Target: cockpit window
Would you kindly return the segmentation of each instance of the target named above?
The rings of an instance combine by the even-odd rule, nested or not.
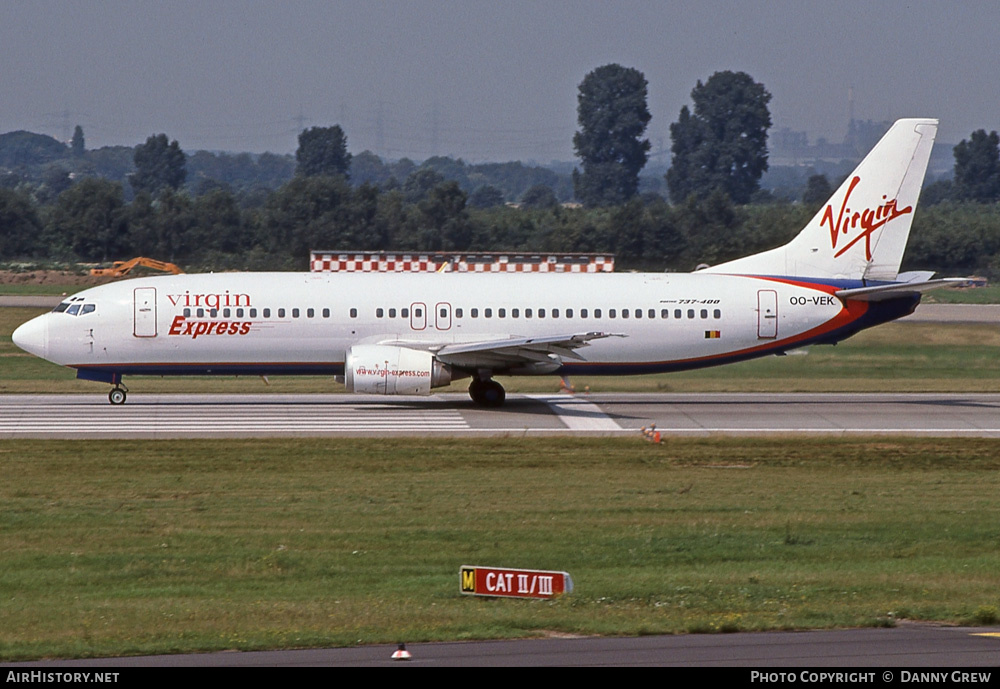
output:
[[[96,311],[96,304],[90,303],[74,303],[68,301],[61,303],[53,309],[53,313],[66,313],[67,315],[76,316],[92,313]]]

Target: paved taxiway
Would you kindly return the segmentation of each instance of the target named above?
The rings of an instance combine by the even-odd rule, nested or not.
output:
[[[1000,437],[1000,394],[927,393],[923,394],[766,394],[694,393],[562,395],[511,395],[503,409],[476,408],[465,394],[444,394],[427,397],[390,397],[338,394],[316,395],[164,395],[133,392],[124,406],[111,406],[104,395],[0,395],[0,438],[126,438],[360,436],[414,435],[429,436],[620,436],[634,434],[653,424],[665,436],[822,434],[827,435],[883,434],[923,436]]]
[[[369,646],[352,648],[157,656],[16,663],[17,667],[45,671],[68,667],[92,668],[187,667],[372,667],[394,665],[430,667],[599,666],[724,667],[743,667],[750,671],[765,668],[807,667],[816,672],[833,668],[879,668],[868,681],[873,684],[905,680],[899,667],[912,674],[915,668],[947,668],[949,674],[954,668],[994,667],[989,680],[976,672],[977,681],[996,682],[996,665],[1000,652],[1000,628],[964,628],[905,623],[896,628],[661,636],[630,638],[586,638],[447,643],[407,644],[413,659],[402,664],[390,659],[394,646]],[[819,683],[818,677],[801,677],[804,683]]]

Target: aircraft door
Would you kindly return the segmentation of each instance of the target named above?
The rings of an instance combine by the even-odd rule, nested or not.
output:
[[[156,288],[135,288],[134,293],[134,337],[157,337],[156,311]]]
[[[777,292],[774,290],[758,290],[758,339],[773,339],[777,337]]]
[[[414,330],[424,330],[427,326],[427,322],[426,305],[422,303],[412,303],[410,309],[410,327]]]
[[[448,330],[451,328],[452,318],[451,304],[442,302],[435,305],[435,327],[439,330]]]

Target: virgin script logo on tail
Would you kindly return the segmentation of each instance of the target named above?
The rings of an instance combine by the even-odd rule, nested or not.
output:
[[[874,209],[868,208],[860,211],[849,208],[849,200],[853,191],[861,181],[860,176],[855,176],[851,182],[835,221],[832,205],[828,204],[819,225],[828,225],[833,249],[837,249],[841,235],[847,235],[851,230],[860,229],[859,233],[842,246],[835,254],[835,258],[839,257],[862,239],[865,240],[866,259],[870,261],[872,257],[871,248],[871,235],[890,221],[903,215],[912,213],[912,206],[898,208],[896,199],[886,200],[888,196],[882,195],[884,203]]]

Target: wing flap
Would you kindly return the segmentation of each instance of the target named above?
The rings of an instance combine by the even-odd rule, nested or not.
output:
[[[443,346],[434,353],[441,362],[467,367],[471,366],[492,368],[523,364],[532,365],[541,363],[548,364],[557,364],[564,358],[584,360],[575,350],[589,345],[592,340],[625,336],[600,332],[590,332],[542,337],[498,339],[448,345]]]

